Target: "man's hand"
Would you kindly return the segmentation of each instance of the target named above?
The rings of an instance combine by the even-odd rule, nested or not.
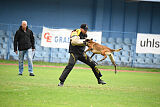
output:
[[[16,54],[18,54],[18,51],[15,51]]]

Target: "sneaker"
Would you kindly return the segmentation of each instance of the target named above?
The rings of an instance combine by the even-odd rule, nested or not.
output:
[[[57,85],[61,87],[62,87],[64,83],[65,82],[61,82]]]
[[[20,73],[17,75],[22,76],[22,74]]]
[[[100,78],[98,81],[98,84],[102,84],[103,85],[107,83],[102,80]]]
[[[30,73],[29,76],[36,76],[32,73]]]

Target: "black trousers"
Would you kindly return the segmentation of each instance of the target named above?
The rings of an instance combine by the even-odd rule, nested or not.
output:
[[[61,82],[64,82],[70,72],[74,66],[77,61],[78,60],[85,63],[86,64],[91,67],[94,74],[97,79],[100,79],[101,75],[102,77],[101,73],[96,66],[95,62],[89,58],[90,57],[85,54],[80,55],[72,53],[70,53],[70,56],[68,64],[65,68],[61,75],[59,79]]]

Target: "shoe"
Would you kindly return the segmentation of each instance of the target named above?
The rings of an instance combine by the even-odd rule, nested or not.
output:
[[[107,83],[102,80],[100,78],[98,81],[98,84],[102,84],[103,85]]]
[[[61,82],[57,85],[61,87],[62,87],[64,83],[65,82]]]
[[[32,73],[30,73],[29,76],[36,76]]]
[[[19,73],[18,75],[21,76],[23,75]]]

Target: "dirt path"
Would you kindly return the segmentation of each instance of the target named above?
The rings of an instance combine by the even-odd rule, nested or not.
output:
[[[65,68],[65,66],[56,66],[42,65],[34,65],[34,67],[44,67],[57,68]],[[123,70],[118,70],[118,72],[135,72],[148,73],[160,73],[160,72],[155,72],[141,71],[137,71]],[[90,68],[80,67],[74,67],[74,69],[85,69],[92,70]],[[0,63],[0,65],[9,65],[18,66],[18,64],[8,64]],[[100,69],[98,70],[105,71],[115,71],[112,69]],[[29,65],[25,65],[23,66],[27,66]]]

